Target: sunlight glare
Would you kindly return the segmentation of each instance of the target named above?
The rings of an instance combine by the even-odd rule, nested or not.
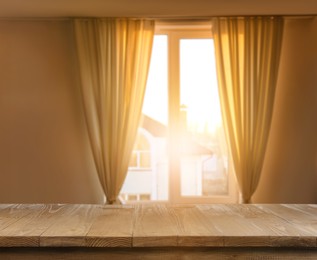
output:
[[[167,83],[168,85],[167,71],[168,67],[167,62],[168,57],[167,56],[167,35],[155,35],[154,40],[152,53],[150,66],[145,95],[143,107],[143,114],[144,114],[152,118],[165,125],[167,125],[168,119],[168,90]]]
[[[180,94],[181,106],[185,105],[187,109],[187,124],[188,130],[199,133],[205,132],[214,133],[221,125],[221,117],[215,63],[213,39],[182,39],[180,43]],[[153,49],[143,109],[143,113],[166,126],[168,122],[168,75],[167,70],[168,64],[167,35],[156,35],[154,39]]]
[[[190,131],[197,132],[205,132],[214,133],[217,128],[221,126],[221,116],[218,92],[215,63],[213,40],[209,39],[183,39],[180,44],[181,70],[180,81],[181,79],[181,104],[187,106],[187,125]]]

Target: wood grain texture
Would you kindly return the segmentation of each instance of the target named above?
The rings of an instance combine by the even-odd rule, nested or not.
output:
[[[53,214],[62,208],[58,205],[46,205],[33,205],[27,208],[31,212],[24,216],[1,231],[0,242],[0,246],[23,247],[27,246],[36,247],[40,246],[40,235],[53,223],[49,220],[55,215]]]
[[[188,246],[192,247],[203,246],[223,246],[223,241],[222,234],[212,225],[208,221],[208,220],[196,206],[192,205],[180,205],[176,206],[172,206],[168,207],[169,214],[174,218],[177,226],[178,233],[178,237],[177,246]]]
[[[133,239],[132,243],[133,247],[154,247],[177,246],[177,238],[178,234],[177,225],[174,218],[170,215],[165,205],[143,205],[136,207],[136,214],[133,235]]]
[[[217,247],[224,248],[263,248],[298,248],[310,250],[317,253],[317,205],[227,205],[223,204],[205,205],[172,205],[152,204],[134,206],[122,205],[116,206],[94,205],[0,205],[0,250],[10,247],[22,247],[43,248],[47,247],[64,248],[76,247],[85,248],[114,248],[119,247],[123,250],[142,248],[169,248],[173,250],[179,248],[204,248],[209,249]]]
[[[203,213],[209,219],[210,225],[214,225],[215,227],[222,235],[224,243],[224,246],[246,246],[250,247],[261,246],[269,246],[268,240],[269,234],[257,228],[247,219],[238,214],[237,212],[231,211],[229,206],[222,204],[215,205],[203,205],[197,206]]]
[[[290,207],[301,211],[305,214],[308,214],[314,217],[316,217],[317,215],[317,204],[285,204],[282,206]]]
[[[312,214],[312,212],[306,211],[307,207],[306,206],[294,205],[289,204],[285,205],[269,204],[264,205],[258,205],[258,207],[272,215],[276,216],[283,220],[283,223],[287,223],[291,225],[294,230],[296,230],[297,235],[298,239],[298,246],[305,246],[309,247],[312,246],[316,247],[317,227],[317,215]],[[308,208],[312,208],[311,206]]]
[[[0,204],[0,211],[10,207],[12,207],[16,204]]]
[[[269,214],[261,209],[255,205],[248,204],[240,208],[239,205],[230,205],[230,210],[236,213],[241,217],[248,220],[255,229],[260,230],[263,235],[267,237],[267,241],[264,243],[271,247],[283,247],[302,246],[310,247],[314,246],[315,241],[310,236],[308,232],[303,233],[298,231],[294,226],[273,214]]]
[[[34,209],[41,206],[35,205],[29,205],[17,204],[14,204],[10,205],[3,205],[0,209],[0,232],[4,229],[17,221],[21,218],[31,213],[33,209]]]
[[[130,206],[115,207],[106,206],[102,207],[98,207],[96,210],[97,216],[94,220],[90,229],[86,237],[86,242],[87,246],[92,247],[132,247],[133,221],[135,212],[134,207]]]
[[[95,207],[91,205],[64,205],[60,207],[64,210],[59,210],[54,217],[48,220],[51,223],[49,227],[40,237],[40,247],[59,247],[82,246],[86,246],[86,236],[92,224],[94,218],[96,217],[94,213]]]
[[[316,247],[316,234],[312,236],[312,233],[307,230],[302,230],[304,229],[299,228],[291,222],[286,219],[282,218],[277,213],[273,213],[272,209],[272,205],[266,204],[268,205],[255,205],[252,207],[260,209],[264,212],[257,221],[257,222],[264,226],[264,228],[269,229],[276,233],[276,235],[271,237],[271,246],[276,246],[291,247],[295,246],[306,247]],[[283,205],[279,207],[283,210]]]

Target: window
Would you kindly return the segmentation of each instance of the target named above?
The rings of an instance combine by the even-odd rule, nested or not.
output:
[[[130,170],[137,169],[135,170],[146,169],[150,169],[151,167],[151,146],[149,141],[145,135],[145,134],[140,131],[142,130],[139,130],[131,157],[129,165]]]
[[[233,202],[237,200],[235,184],[224,136],[222,125],[216,74],[213,42],[210,26],[199,24],[177,24],[164,24],[158,26],[154,41],[149,75],[143,108],[143,116],[128,172],[127,177],[121,192],[121,198],[127,201],[139,201],[141,197],[151,201],[168,201],[176,203],[225,202]]]

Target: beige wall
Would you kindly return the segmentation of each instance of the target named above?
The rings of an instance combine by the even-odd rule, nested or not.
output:
[[[287,20],[285,29],[279,79],[277,88],[275,108],[274,112],[270,138],[261,180],[258,189],[253,198],[253,202],[266,203],[317,203],[317,19],[301,19],[297,20],[293,18]]]
[[[97,203],[102,201],[102,195],[90,154],[80,102],[80,90],[76,81],[77,77],[74,65],[74,48],[71,26],[70,22],[65,21],[9,22],[1,21],[0,26],[0,203],[38,203],[42,202],[79,203]]]

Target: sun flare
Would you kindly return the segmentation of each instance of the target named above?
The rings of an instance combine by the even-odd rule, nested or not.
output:
[[[186,122],[188,130],[199,133],[205,132],[214,133],[221,124],[221,116],[214,59],[213,39],[181,39],[180,44],[180,107],[186,115]],[[163,35],[155,36],[155,38],[146,93],[143,109],[143,113],[160,122],[167,125],[168,119],[168,76],[167,69],[168,65],[167,50],[167,36]]]

